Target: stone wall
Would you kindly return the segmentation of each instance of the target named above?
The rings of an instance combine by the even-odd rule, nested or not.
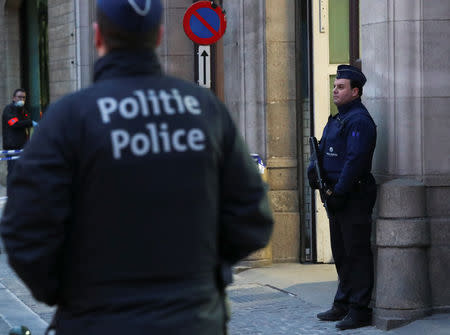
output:
[[[297,138],[297,110],[295,48],[295,27],[296,17],[295,2],[288,0],[266,0],[266,34],[267,70],[266,74],[267,96],[267,152],[269,173],[270,195],[274,211],[275,223],[273,238],[273,261],[278,262],[297,262],[299,258],[300,224],[298,179],[298,141],[304,141]]]
[[[297,123],[302,116],[301,105],[297,103],[295,61],[295,0],[223,0],[223,7],[227,10],[228,23],[227,34],[223,37],[224,53],[224,100],[251,151],[260,155],[268,166],[268,181],[271,188],[270,195],[275,213],[276,224],[273,239],[273,261],[298,261],[300,241],[300,205],[298,184],[303,172],[299,173],[299,161],[307,160],[307,156],[298,158],[298,148],[308,148],[307,143],[297,137]],[[50,98],[51,103],[64,95],[90,84],[95,56],[92,40],[92,23],[94,19],[94,2],[82,0],[48,0],[48,22]],[[192,4],[193,0],[162,0],[165,10],[163,19],[165,34],[161,45],[157,50],[162,66],[166,73],[194,82],[194,45],[186,36],[182,28],[182,18],[187,8]],[[19,30],[18,10],[21,0],[8,0],[9,7],[0,6],[0,31],[4,32],[1,37],[0,54],[4,55],[5,61],[0,64],[0,75],[7,80],[0,82],[0,98],[9,102],[12,88],[20,84]]]
[[[426,216],[426,189],[424,184],[416,180],[396,179],[381,185],[379,195],[379,214],[376,227],[376,235],[377,256],[374,322],[377,327],[385,330],[403,325],[417,319],[430,315],[432,311],[430,278],[427,270],[428,266],[428,257],[427,252],[430,246],[430,232],[429,221]]]
[[[427,213],[429,217],[431,245],[428,251],[429,261],[428,269],[431,283],[431,299],[433,310],[437,312],[450,312],[450,283],[448,279],[450,276],[449,264],[450,260],[450,187],[445,186],[439,187],[427,187]]]
[[[423,159],[424,181],[427,186],[427,206],[431,232],[431,246],[429,252],[429,271],[431,283],[432,305],[435,311],[445,311],[450,312],[450,272],[448,264],[450,264],[450,133],[450,115],[449,111],[450,97],[450,44],[450,2],[443,0],[423,1],[422,11],[423,15],[423,97],[423,125],[424,147]]]
[[[76,28],[75,1],[71,0],[48,0],[48,30],[49,52],[49,59],[50,101],[52,102],[64,95],[77,89],[77,48],[76,44],[77,40],[75,26]]]
[[[13,91],[20,86],[20,42],[19,9],[21,1],[3,1],[4,3],[0,10],[1,30],[2,28],[1,46],[0,46],[3,57],[2,63],[0,69],[3,79],[0,85],[0,97],[3,104],[6,104],[11,102]]]
[[[74,0],[75,18],[76,57],[76,75],[77,89],[83,88],[91,84],[93,80],[93,71],[94,63],[97,58],[97,53],[94,47],[93,36],[93,23],[95,19],[96,1]]]
[[[256,0],[236,0],[232,1],[226,0],[223,6],[227,13],[228,21],[226,34],[223,38],[224,50],[224,100],[229,109],[251,152],[259,154],[266,162],[266,130],[266,53],[265,28],[263,24],[266,12],[264,1]]]
[[[19,12],[19,8],[22,2],[21,0],[2,0],[0,4],[0,53],[2,60],[0,63],[0,76],[2,79],[0,83],[0,107],[2,111],[5,105],[9,104],[12,100],[12,96],[15,89],[21,87],[20,60],[20,35]],[[6,161],[0,161],[0,184],[6,185]],[[0,135],[0,143],[2,143],[2,138]],[[3,133],[0,126],[0,134]]]
[[[164,71],[168,74],[194,82],[194,44],[185,34],[182,28],[183,16],[188,7],[194,2],[190,0],[163,0],[164,16],[163,20],[164,28],[164,34],[161,46],[158,49],[158,54]]]
[[[308,181],[307,170],[310,160],[310,149],[309,138],[311,135],[311,130],[310,126],[311,114],[310,103],[309,99],[305,99],[303,106],[303,119],[302,123],[303,131],[303,140],[302,144],[303,150],[303,172],[302,177],[304,182],[303,185],[303,205],[302,209],[303,213],[302,217],[304,221],[304,229],[300,232],[306,235],[302,237],[305,242],[305,261],[314,261],[313,248],[314,244],[313,239],[313,231],[312,226],[313,222],[312,201],[312,191]]]
[[[81,85],[77,85],[77,66],[80,62],[77,53],[77,38],[75,5],[77,1],[69,0],[48,0],[48,9],[49,75],[50,101],[54,101],[63,95],[77,89]],[[3,79],[0,84],[0,100],[4,106],[11,101],[13,90],[21,86],[20,45],[21,41],[19,11],[22,1],[17,0],[0,1],[0,25],[1,33],[0,54],[3,60],[0,66],[0,75]],[[0,162],[0,183],[5,185],[6,173],[6,162]]]
[[[373,165],[377,180],[381,183],[394,178],[407,178],[422,181],[426,188],[426,206],[430,229],[430,242],[427,267],[420,270],[429,272],[431,291],[431,304],[434,311],[450,311],[450,283],[447,279],[450,274],[449,266],[450,260],[450,181],[450,115],[447,110],[450,103],[450,63],[449,59],[450,49],[448,41],[450,37],[450,2],[443,0],[361,0],[361,28],[362,66],[368,80],[364,90],[364,100],[378,127],[378,141]]]

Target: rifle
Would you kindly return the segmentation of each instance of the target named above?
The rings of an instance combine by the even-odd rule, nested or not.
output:
[[[317,178],[317,182],[319,186],[319,191],[320,197],[326,211],[328,218],[330,218],[330,213],[327,204],[327,199],[326,195],[327,195],[328,188],[325,181],[323,177],[322,169],[319,158],[319,147],[317,139],[314,137],[310,137],[309,140],[310,144],[311,158],[311,162],[313,163]]]

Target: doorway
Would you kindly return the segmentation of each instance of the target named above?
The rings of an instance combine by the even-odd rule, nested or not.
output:
[[[21,79],[22,85],[27,93],[27,108],[31,114],[33,120],[38,121],[41,117],[48,105],[50,97],[49,90],[48,51],[48,13],[47,0],[29,0],[23,2],[20,9],[21,61]]]
[[[306,95],[309,101],[310,120],[304,117],[303,121],[310,121],[308,125],[303,126],[304,135],[307,133],[320,139],[325,125],[330,114],[337,113],[337,109],[332,100],[332,91],[336,72],[338,64],[351,64],[360,67],[359,52],[359,0],[308,0],[307,16],[300,19],[306,22],[308,33],[306,47],[311,51],[303,56],[307,63],[308,67],[303,76],[303,82],[308,83],[309,90]],[[311,224],[308,226],[308,217],[304,218],[302,225],[302,234],[309,238],[302,238],[302,260],[307,260],[308,253],[312,254],[311,261],[321,263],[333,263],[330,241],[329,225],[326,213],[320,199],[318,192],[308,194],[307,176],[303,193],[305,199],[303,209],[307,215],[309,211]],[[309,148],[304,147],[305,153],[309,153]],[[304,112],[307,107],[303,107]]]

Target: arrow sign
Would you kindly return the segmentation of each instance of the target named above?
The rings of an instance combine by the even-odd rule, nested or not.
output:
[[[211,88],[211,50],[210,46],[199,46],[198,49],[198,84],[203,87]]]

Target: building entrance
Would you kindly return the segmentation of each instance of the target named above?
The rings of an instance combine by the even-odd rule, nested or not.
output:
[[[358,65],[359,59],[359,0],[322,0],[318,1],[310,1],[312,21],[311,29],[312,49],[312,64],[310,70],[312,74],[312,96],[311,133],[319,139],[329,116],[337,113],[337,109],[332,100],[332,91],[336,72],[338,64],[347,64]],[[330,244],[329,223],[317,191],[312,197],[312,206],[315,210],[312,217],[315,234],[316,249],[315,254],[316,261],[322,263],[328,263],[333,261]]]
[[[48,60],[48,37],[47,33],[48,17],[47,0],[30,0],[28,1],[23,1],[20,11],[21,61],[21,81],[23,88],[27,91],[28,101],[28,109],[30,112],[33,120],[39,120],[49,103],[49,83]]]

